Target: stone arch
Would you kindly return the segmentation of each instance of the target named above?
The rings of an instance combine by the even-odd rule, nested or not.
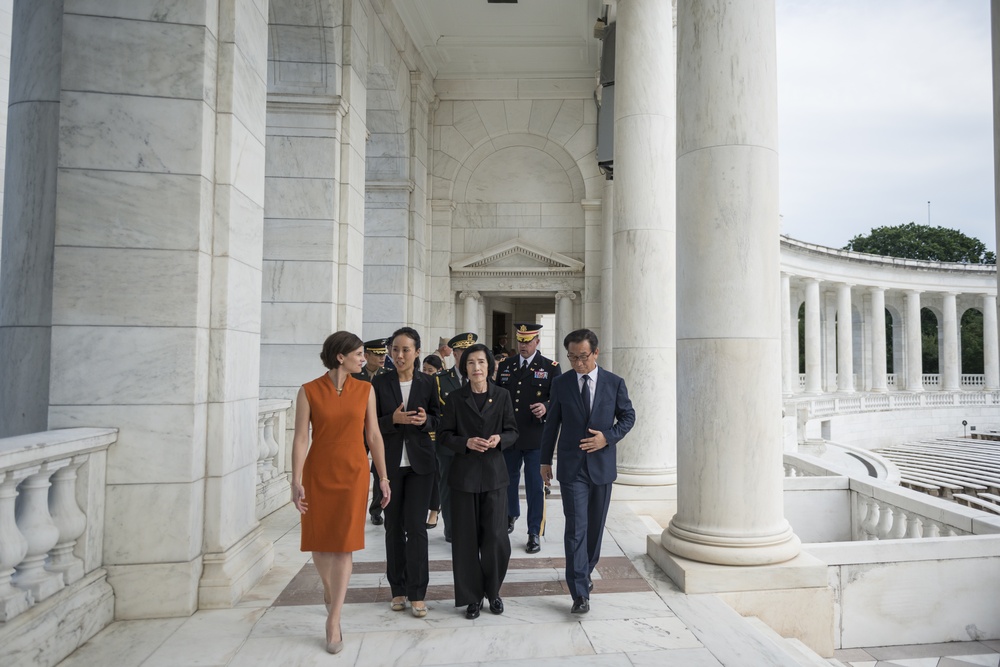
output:
[[[268,4],[268,91],[274,93],[321,95],[340,95],[341,83],[338,78],[339,62],[342,44],[343,5],[336,0],[285,0]]]

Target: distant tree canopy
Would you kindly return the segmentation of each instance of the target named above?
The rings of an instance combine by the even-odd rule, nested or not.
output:
[[[982,264],[996,264],[996,254],[988,249],[984,243],[957,230],[937,226],[919,225],[911,222],[903,225],[877,227],[867,235],[857,235],[848,242],[844,249],[858,252],[903,258],[947,262]]]

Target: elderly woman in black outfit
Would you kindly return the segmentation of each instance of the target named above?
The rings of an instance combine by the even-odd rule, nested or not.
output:
[[[490,611],[495,614],[502,614],[504,609],[499,592],[507,571],[511,550],[507,529],[506,491],[509,479],[502,451],[515,443],[518,433],[509,393],[489,381],[496,367],[490,349],[480,343],[466,349],[459,365],[460,372],[469,382],[450,394],[444,408],[437,434],[437,441],[456,453],[447,481],[451,489],[452,541],[452,556],[456,606],[467,606],[466,617],[472,619],[479,617],[484,597],[488,599]]]
[[[417,367],[421,341],[418,332],[408,326],[395,331],[387,346],[395,368],[374,378],[372,382],[380,431],[385,444],[385,463],[395,502],[385,508],[385,529],[387,578],[392,592],[391,610],[403,611],[408,598],[413,616],[422,617],[427,614],[425,595],[429,580],[428,545],[426,522],[434,480],[437,474],[435,449],[431,438],[437,423],[439,402],[434,381]]]

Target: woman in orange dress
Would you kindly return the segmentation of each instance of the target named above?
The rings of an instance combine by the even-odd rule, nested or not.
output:
[[[322,581],[327,605],[326,644],[328,653],[339,653],[343,648],[343,636],[340,628],[341,614],[352,569],[352,552],[363,549],[367,510],[369,465],[365,447],[365,435],[380,482],[383,509],[390,502],[390,486],[386,472],[383,441],[377,421],[375,395],[370,384],[352,377],[365,363],[362,340],[350,332],[340,331],[327,337],[320,356],[329,372],[301,387],[297,396],[292,458],[292,501],[301,514],[301,551],[313,551],[313,560]],[[308,435],[312,425],[312,446]]]

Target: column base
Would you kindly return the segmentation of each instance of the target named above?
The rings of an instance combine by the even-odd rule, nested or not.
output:
[[[703,563],[727,566],[755,566],[779,564],[793,559],[800,553],[801,545],[800,541],[788,524],[783,532],[763,538],[729,538],[696,533],[679,527],[672,521],[661,537],[663,546],[672,553],[685,558]]]
[[[677,468],[649,471],[650,472],[624,470],[619,467],[617,477],[615,481],[616,487],[623,486],[636,486],[640,487],[661,486],[676,486],[677,480]]]
[[[647,554],[685,594],[715,594],[742,615],[758,617],[782,636],[797,638],[822,657],[832,657],[834,648],[834,591],[828,586],[827,565],[813,556],[802,552],[792,560],[776,565],[746,566],[737,567],[696,562],[668,552],[661,543],[661,535],[647,535]]]
[[[270,570],[274,559],[273,544],[263,537],[262,529],[259,524],[226,552],[206,554],[203,559],[204,567],[198,591],[198,605],[200,609],[221,608],[230,608]]]

